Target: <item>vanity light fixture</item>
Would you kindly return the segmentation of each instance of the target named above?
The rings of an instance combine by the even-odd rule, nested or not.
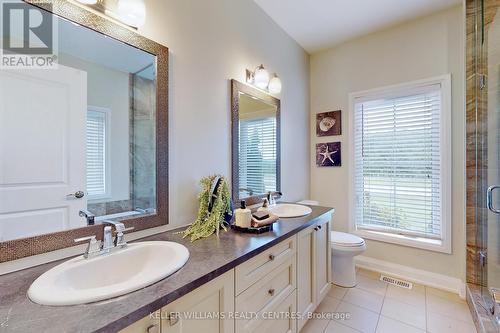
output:
[[[138,28],[144,25],[146,20],[146,8],[144,0],[73,0],[106,15],[111,18],[133,28]]]
[[[267,90],[269,92],[273,94],[277,94],[281,92],[282,86],[281,81],[275,72],[271,77],[269,73],[262,64],[253,71],[246,69],[246,82],[252,84],[258,88],[263,90]]]
[[[261,64],[262,65],[258,66],[254,72],[254,77],[253,81],[254,85],[261,89],[264,89],[268,87],[268,85],[270,77],[269,72],[265,69],[263,65]]]
[[[145,4],[143,0],[118,0],[117,11],[117,18],[126,24],[135,27],[140,27],[144,25],[146,18],[146,11]]]
[[[280,93],[282,88],[282,84],[280,79],[275,72],[269,82],[268,89],[270,93],[276,94]]]

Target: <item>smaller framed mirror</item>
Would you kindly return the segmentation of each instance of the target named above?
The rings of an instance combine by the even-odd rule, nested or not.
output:
[[[231,80],[232,91],[231,95],[232,117],[232,197],[235,204],[244,199],[248,204],[254,204],[261,201],[269,191],[281,192],[280,161],[280,100],[260,90],[235,80]]]

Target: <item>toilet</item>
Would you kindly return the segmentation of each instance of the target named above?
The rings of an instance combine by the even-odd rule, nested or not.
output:
[[[366,250],[366,246],[365,241],[361,238],[352,234],[342,232],[332,231],[331,236],[332,264],[332,276],[334,284],[343,287],[354,287],[356,284],[356,277],[354,257],[362,253]]]

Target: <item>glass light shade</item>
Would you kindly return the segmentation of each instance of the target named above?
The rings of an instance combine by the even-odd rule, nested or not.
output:
[[[280,79],[275,73],[274,75],[269,82],[268,89],[270,93],[277,94],[281,92],[282,88],[282,84]]]
[[[126,24],[135,27],[139,27],[144,25],[146,18],[146,11],[145,4],[143,0],[119,0],[117,8],[117,15],[120,20]]]
[[[269,72],[265,69],[263,65],[261,65],[255,70],[254,77],[254,85],[258,87],[259,88],[264,89],[268,87],[270,77]]]
[[[80,3],[88,5],[92,5],[97,3],[97,0],[76,0]]]

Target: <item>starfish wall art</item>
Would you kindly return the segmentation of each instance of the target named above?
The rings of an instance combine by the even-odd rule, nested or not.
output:
[[[316,144],[316,166],[320,167],[341,166],[341,142],[330,142],[328,143],[322,143]]]

